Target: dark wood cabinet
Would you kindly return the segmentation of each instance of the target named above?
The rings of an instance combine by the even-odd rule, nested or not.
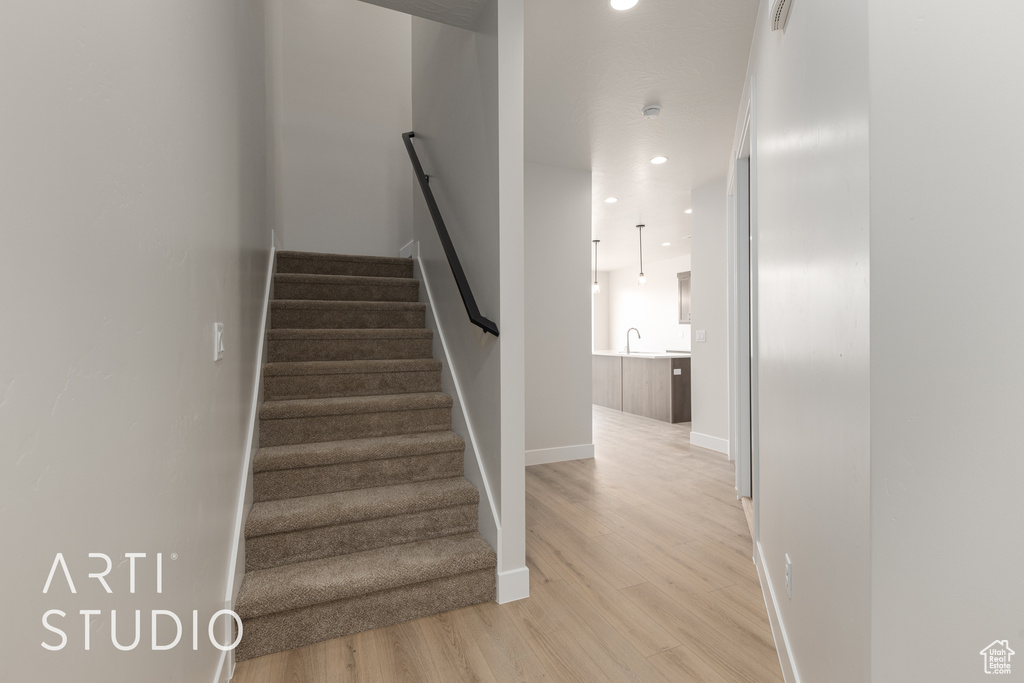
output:
[[[691,358],[672,358],[671,363],[672,374],[671,391],[671,423],[691,422],[691,374],[690,370]],[[678,369],[679,373],[675,374]]]

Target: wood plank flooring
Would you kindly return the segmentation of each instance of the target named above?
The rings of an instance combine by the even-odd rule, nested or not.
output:
[[[242,662],[237,666],[234,683],[465,682],[487,681],[608,682],[654,682],[775,683],[783,680],[752,556],[750,532],[733,486],[733,468],[724,456],[689,445],[689,424],[672,425],[594,406],[595,459],[527,467],[527,560],[531,574],[531,598],[506,605],[484,604]]]

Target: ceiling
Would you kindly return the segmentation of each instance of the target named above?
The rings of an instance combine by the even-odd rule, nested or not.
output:
[[[476,31],[484,10],[488,4],[488,0],[361,0],[368,3],[372,4],[457,27]]]
[[[592,237],[600,240],[600,269],[609,271],[638,263],[637,223],[644,223],[644,259],[649,262],[690,254],[690,189],[726,175],[759,0],[641,0],[632,10],[616,11],[604,0],[526,0],[525,99],[526,160],[533,162],[592,171]],[[663,108],[658,118],[646,119],[640,111],[646,104],[658,104]],[[649,160],[660,154],[670,159],[655,167]],[[603,201],[612,195],[620,200],[613,205]]]

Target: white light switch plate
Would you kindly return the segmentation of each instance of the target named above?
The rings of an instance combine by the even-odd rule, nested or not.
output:
[[[706,342],[706,330],[696,330],[696,341],[702,343]]]
[[[214,323],[214,362],[221,360],[224,354],[224,340],[223,342],[224,327],[224,323]]]

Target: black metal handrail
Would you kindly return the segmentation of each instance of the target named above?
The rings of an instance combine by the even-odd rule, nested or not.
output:
[[[461,264],[429,185],[429,180],[424,172],[411,140],[415,135],[414,131],[401,134],[430,213],[468,315],[471,322],[485,331],[497,337],[500,333],[495,323],[481,315]]]

